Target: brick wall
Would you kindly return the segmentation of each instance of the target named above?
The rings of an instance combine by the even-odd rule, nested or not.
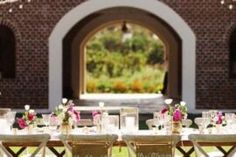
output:
[[[201,109],[203,108],[236,109],[236,79],[229,79],[229,47],[228,42],[230,34],[235,27],[236,20],[235,19],[235,10],[233,11],[228,10],[226,7],[221,6],[220,1],[216,0],[203,0],[205,1],[197,0],[177,0],[174,2],[168,0],[167,3],[188,23],[195,33],[197,38],[196,61],[196,100],[197,108]]]
[[[24,104],[30,104],[35,108],[47,108],[48,98],[48,38],[55,25],[63,16],[63,15],[82,2],[82,0],[32,0],[32,3],[25,3],[23,10],[18,9],[19,2],[0,6],[0,24],[5,24],[12,28],[16,35],[16,66],[16,79],[4,79],[0,80],[0,90],[3,94],[0,97],[0,107],[7,107],[22,108]],[[189,25],[195,33],[197,38],[196,64],[196,94],[197,108],[232,108],[236,109],[236,79],[229,79],[229,63],[228,40],[231,31],[236,28],[235,11],[230,11],[226,8],[221,6],[219,0],[161,0],[177,12]],[[13,13],[8,12],[9,7],[13,7]]]

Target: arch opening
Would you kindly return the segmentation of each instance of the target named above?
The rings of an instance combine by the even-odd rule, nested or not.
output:
[[[236,50],[236,27],[231,34],[229,44],[229,49],[230,53],[229,56],[230,62],[229,66],[230,64],[229,71],[229,76],[232,78],[236,78],[236,52],[235,54]]]
[[[91,100],[96,104],[95,100],[100,101],[104,101],[108,104],[114,103],[115,99],[117,105],[127,104],[127,99],[129,99],[129,105],[136,104],[139,102],[139,105],[148,108],[153,108],[150,106],[156,106],[161,107],[164,98],[162,94],[148,93],[135,95],[128,92],[125,94],[85,94],[85,88],[86,81],[84,80],[86,75],[85,71],[86,65],[86,56],[85,47],[90,37],[95,35],[98,31],[105,28],[118,23],[120,24],[124,21],[138,25],[147,29],[158,36],[163,42],[165,46],[165,70],[168,74],[170,76],[166,82],[168,82],[167,91],[165,96],[173,98],[179,100],[181,99],[181,42],[178,36],[174,30],[163,21],[157,18],[151,14],[137,9],[125,7],[117,7],[119,8],[106,9],[95,13],[84,19],[73,27],[66,36],[63,41],[63,47],[67,48],[63,50],[63,65],[66,65],[68,67],[63,67],[63,97],[70,97],[75,100],[79,100],[81,105],[81,103],[90,104]],[[144,103],[143,99],[144,100],[149,103]],[[123,100],[119,98],[125,97]],[[155,100],[151,101],[150,98]],[[109,96],[109,99],[105,98]],[[117,101],[118,97],[120,101]],[[70,93],[71,95],[67,94]]]
[[[16,65],[15,56],[15,44],[16,44],[14,32],[13,33],[12,29],[7,26],[3,25],[0,25],[0,79],[4,79],[15,78]]]
[[[75,8],[64,16],[59,22],[54,29],[49,39],[49,104],[51,109],[61,100],[62,96],[62,76],[62,56],[62,41],[66,35],[77,23],[82,21],[86,17],[104,9],[118,7],[130,7],[143,10],[150,13],[154,16],[163,20],[167,24],[173,28],[174,32],[179,36],[181,43],[181,47],[179,47],[182,53],[181,60],[180,64],[182,72],[178,78],[181,88],[177,88],[177,90],[181,90],[181,96],[184,101],[191,105],[189,107],[190,111],[195,109],[195,35],[186,23],[173,10],[163,3],[158,1],[153,0],[147,1],[141,0],[134,3],[129,1],[124,0],[106,1],[100,1],[94,0],[85,2]],[[75,13],[79,11],[85,13],[78,15],[77,13]],[[52,62],[52,57],[54,61],[56,56],[57,63]]]

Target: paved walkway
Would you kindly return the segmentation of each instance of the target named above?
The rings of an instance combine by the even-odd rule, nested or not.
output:
[[[162,94],[87,94],[81,96],[80,101],[76,100],[73,101],[78,105],[83,106],[97,106],[100,101],[104,102],[105,104],[105,106],[126,106],[135,107],[139,108],[139,113],[147,114],[152,113],[161,109],[164,103],[164,99],[165,99]]]

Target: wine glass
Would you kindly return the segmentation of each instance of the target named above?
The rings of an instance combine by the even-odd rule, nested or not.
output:
[[[217,110],[209,110],[209,112],[208,110],[209,114],[211,117],[212,118],[216,117],[218,112]]]
[[[10,125],[10,129],[12,129],[12,126],[15,121],[15,117],[16,113],[15,111],[9,111],[6,116],[8,124]]]
[[[155,126],[157,122],[158,124],[158,112],[154,112],[153,115],[154,124]]]
[[[49,129],[52,131],[56,131],[59,124],[59,118],[55,115],[51,114],[53,115],[50,115],[49,122]]]
[[[210,123],[211,125],[211,120],[217,115],[217,111],[215,110],[212,110],[208,111],[202,111],[202,120],[201,124],[204,130],[205,129],[207,128]]]
[[[46,127],[46,129],[49,125],[50,121],[50,116],[52,115],[48,114],[42,114],[43,121]]]
[[[233,113],[225,113],[225,119],[227,123],[227,127],[228,129],[232,129],[232,125],[235,117],[235,114]]]
[[[160,126],[164,124],[163,123],[160,113],[161,114],[160,112],[154,112],[153,119],[155,127],[155,129],[156,131],[160,129],[161,129],[162,126]]]
[[[113,131],[118,132],[119,128],[119,116],[117,115],[109,115],[108,117],[108,121],[107,128],[108,132],[112,132]]]

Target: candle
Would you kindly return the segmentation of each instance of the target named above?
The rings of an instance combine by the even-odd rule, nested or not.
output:
[[[133,131],[131,130],[135,129],[135,117],[126,117],[125,120],[126,127],[127,131]]]
[[[104,107],[104,102],[99,102],[99,107]]]

